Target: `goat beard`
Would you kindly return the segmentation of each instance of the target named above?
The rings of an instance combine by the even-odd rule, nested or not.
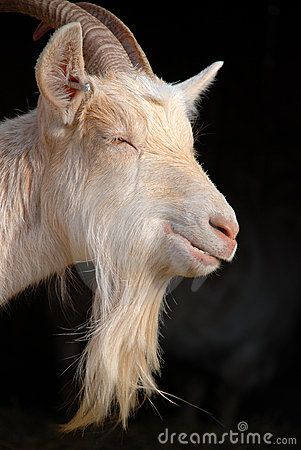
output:
[[[79,374],[81,378],[81,399],[78,411],[71,421],[62,427],[65,432],[82,429],[92,424],[102,425],[106,418],[114,415],[126,429],[128,419],[140,402],[155,392],[160,392],[157,387],[153,375],[160,371],[160,351],[158,343],[158,331],[166,288],[170,279],[154,255],[158,254],[158,249],[154,249],[154,242],[158,241],[155,231],[157,227],[134,219],[135,215],[129,214],[127,222],[123,215],[121,223],[116,216],[113,222],[122,225],[110,227],[105,219],[107,233],[98,233],[99,225],[88,233],[91,249],[99,249],[94,254],[94,261],[96,272],[96,289],[91,314],[87,345],[79,365]]]

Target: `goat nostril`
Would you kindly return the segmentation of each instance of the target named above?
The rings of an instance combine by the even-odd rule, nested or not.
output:
[[[218,227],[213,227],[215,228],[228,237],[231,238],[231,232],[228,228],[217,226]]]
[[[216,217],[209,219],[209,224],[215,229],[230,239],[234,240],[236,237],[238,233],[238,224],[235,222],[228,220],[221,216],[214,216]]]

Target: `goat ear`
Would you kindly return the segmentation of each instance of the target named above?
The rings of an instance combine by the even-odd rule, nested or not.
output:
[[[199,98],[202,93],[206,91],[213,82],[218,70],[222,67],[223,63],[221,60],[212,64],[195,76],[185,81],[176,85],[183,91],[186,101],[187,105],[189,109],[194,107],[195,103]]]
[[[71,124],[75,114],[83,98],[85,90],[90,86],[85,83],[85,77],[84,62],[82,46],[82,31],[79,23],[74,22],[64,26],[54,33],[38,60],[36,67],[36,79],[41,94],[59,114],[65,124]]]

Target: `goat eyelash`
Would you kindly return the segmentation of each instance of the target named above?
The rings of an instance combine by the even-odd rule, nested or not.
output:
[[[110,141],[110,143],[117,146],[124,143],[128,145],[137,150],[137,148],[129,141],[120,136],[119,136],[112,138]]]
[[[115,137],[111,139],[111,143],[116,144],[124,143],[128,143],[129,142],[124,139],[125,138],[119,137]]]

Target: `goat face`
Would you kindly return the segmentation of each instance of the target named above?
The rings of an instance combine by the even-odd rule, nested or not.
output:
[[[136,251],[153,251],[153,262],[170,275],[196,276],[205,275],[217,268],[221,259],[232,260],[237,245],[235,239],[238,229],[234,213],[224,198],[217,190],[196,160],[194,156],[192,131],[188,115],[185,91],[179,86],[171,86],[159,81],[150,83],[144,76],[133,78],[127,76],[105,82],[93,82],[94,93],[85,109],[85,142],[92,150],[92,164],[90,172],[90,182],[93,186],[90,198],[94,197],[93,208],[97,209],[96,201],[102,217],[106,217],[104,228],[111,222],[111,233],[118,223],[118,235],[113,239],[129,244],[131,236],[141,239],[141,246]],[[119,253],[124,245],[119,241]]]
[[[151,79],[140,72],[112,74],[102,78],[85,74],[81,45],[81,32],[79,24],[72,24],[64,27],[56,33],[44,51],[37,66],[37,78],[42,96],[43,111],[52,117],[48,122],[48,134],[57,147],[72,155],[68,160],[69,174],[78,184],[76,191],[68,188],[70,181],[64,187],[61,197],[70,207],[72,218],[67,218],[74,259],[94,258],[94,247],[110,248],[112,264],[121,260],[126,274],[129,258],[139,261],[139,255],[143,252],[145,262],[151,269],[168,277],[179,275],[192,277],[206,275],[218,268],[221,260],[231,261],[236,250],[236,238],[238,227],[234,212],[221,193],[217,190],[195,158],[193,146],[193,136],[190,119],[194,111],[194,103],[212,81],[222,63],[216,63],[188,81],[175,85],[167,84],[157,78]],[[89,84],[90,90],[87,94],[66,87],[66,79],[68,75],[80,82]],[[62,54],[67,68],[62,72]]]

